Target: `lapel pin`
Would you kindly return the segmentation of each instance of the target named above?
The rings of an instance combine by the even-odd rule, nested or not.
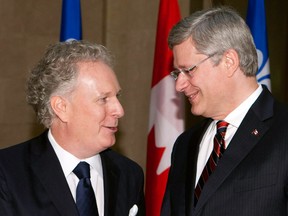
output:
[[[255,129],[250,133],[253,135],[258,136],[259,134],[258,130],[256,129]]]

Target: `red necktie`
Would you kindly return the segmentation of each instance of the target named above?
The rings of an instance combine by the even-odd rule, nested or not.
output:
[[[217,131],[213,141],[214,141],[214,147],[212,152],[203,170],[196,187],[194,193],[194,203],[196,207],[196,205],[198,200],[205,183],[208,179],[211,174],[215,169],[217,165],[218,162],[222,156],[224,152],[226,147],[224,138],[226,133],[227,128],[229,124],[229,123],[221,120],[217,122]]]

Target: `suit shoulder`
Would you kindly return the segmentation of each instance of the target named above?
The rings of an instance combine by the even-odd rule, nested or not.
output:
[[[275,99],[275,104],[274,109],[275,113],[282,115],[286,117],[288,117],[288,108],[287,104],[285,104],[276,100]]]
[[[6,147],[2,149],[0,149],[0,160],[7,157],[13,157],[14,154],[15,156],[23,153],[27,150],[30,142],[29,141],[25,141],[27,142],[20,143],[7,147]]]
[[[22,159],[27,158],[27,153],[31,151],[31,146],[34,145],[40,145],[40,144],[43,140],[45,136],[45,134],[44,133],[39,136],[33,138],[29,140],[7,147],[0,149],[0,161],[4,161],[13,160],[13,161],[20,160],[24,160]],[[23,156],[24,158],[22,158]]]

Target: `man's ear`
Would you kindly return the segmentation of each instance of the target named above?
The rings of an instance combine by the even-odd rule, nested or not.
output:
[[[52,96],[50,100],[50,104],[56,116],[63,122],[67,122],[68,118],[68,100],[66,98],[59,96]]]
[[[224,55],[224,67],[226,67],[227,71],[228,78],[229,77],[231,77],[239,67],[239,57],[237,52],[233,49],[230,49],[226,51]]]

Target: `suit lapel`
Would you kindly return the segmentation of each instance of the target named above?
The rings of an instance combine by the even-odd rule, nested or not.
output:
[[[250,109],[243,120],[240,126],[236,132],[228,147],[223,156],[219,162],[216,169],[205,184],[205,186],[202,191],[196,207],[194,214],[197,215],[208,200],[217,190],[220,186],[231,173],[241,162],[245,157],[250,152],[269,129],[269,125],[263,121],[269,118],[273,115],[273,99],[270,94],[265,87],[262,93]]]
[[[40,143],[33,143],[31,149],[32,153],[31,158],[31,167],[33,171],[38,178],[45,189],[48,196],[54,204],[57,209],[61,215],[66,216],[66,215],[73,216],[78,216],[77,209],[61,167],[60,163],[52,147],[47,138],[47,133],[44,133],[40,139],[42,139]]]
[[[190,171],[187,173],[186,186],[185,190],[186,192],[186,197],[187,203],[186,208],[186,212],[191,212],[194,206],[194,189],[196,178],[197,164],[199,148],[200,143],[205,133],[205,132],[212,121],[212,119],[207,119],[207,120],[203,122],[198,130],[196,130],[196,136],[192,136],[194,138],[189,140],[189,154],[187,168]]]
[[[119,176],[119,172],[118,168],[109,157],[109,153],[109,149],[105,151],[101,153],[100,152],[101,157],[103,170],[104,190],[105,201],[104,206],[104,214],[105,216],[114,215],[118,215],[115,213],[116,209],[115,209],[117,202],[118,190]]]

